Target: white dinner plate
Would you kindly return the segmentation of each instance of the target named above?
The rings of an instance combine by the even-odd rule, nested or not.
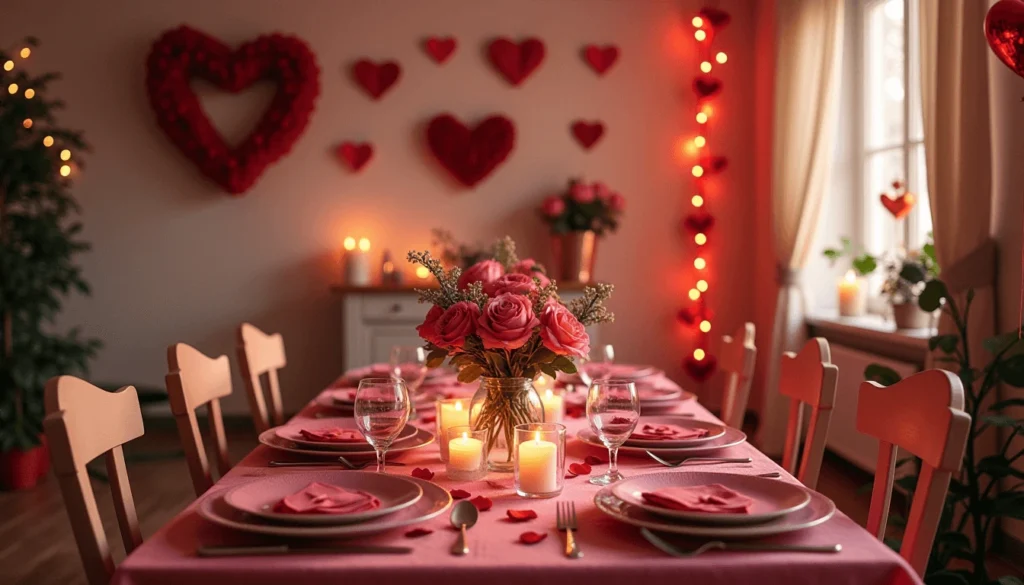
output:
[[[632,477],[612,485],[612,493],[620,499],[656,515],[679,521],[706,524],[741,525],[762,523],[799,510],[810,503],[810,494],[808,490],[800,486],[779,480],[732,473],[693,471],[676,471],[655,473]],[[654,505],[643,499],[642,494],[664,488],[697,486],[719,484],[754,499],[749,513],[716,513],[674,510]]]
[[[734,526],[681,523],[652,514],[641,508],[618,498],[613,492],[614,485],[601,489],[595,496],[594,501],[598,509],[616,520],[635,526],[648,528],[655,531],[678,534],[707,539],[722,539],[729,540],[767,537],[801,530],[817,526],[827,521],[835,514],[836,506],[831,500],[816,492],[810,492],[810,502],[800,510],[760,524]]]
[[[291,441],[285,440],[277,436],[274,429],[269,429],[259,435],[258,439],[260,443],[273,449],[295,455],[318,458],[336,458],[340,455],[353,459],[375,457],[375,450],[367,443],[364,450],[349,450],[341,452],[335,450],[313,449],[305,448]],[[387,452],[389,456],[395,454],[424,447],[434,442],[435,438],[434,434],[429,431],[417,428],[415,434],[409,438],[393,443]]]
[[[422,490],[422,496],[415,504],[389,515],[377,517],[361,523],[329,526],[291,526],[272,523],[257,517],[236,510],[225,502],[221,493],[210,494],[199,504],[197,512],[203,519],[227,528],[245,532],[291,538],[349,538],[376,534],[426,521],[443,513],[451,506],[452,498],[446,490],[431,482],[410,477],[409,480],[419,485]]]
[[[354,418],[333,417],[335,418],[311,419],[304,419],[274,428],[275,434],[281,439],[292,442],[301,447],[314,450],[337,451],[365,451],[373,448],[364,440],[357,442],[332,442],[314,441],[303,438],[300,432],[302,430],[321,430],[333,428],[338,428],[358,430]],[[402,429],[395,442],[413,437],[416,433],[416,427],[408,424]]]
[[[396,512],[415,504],[423,495],[422,487],[409,479],[400,476],[359,471],[323,470],[312,470],[264,477],[231,489],[223,495],[224,502],[236,510],[283,524],[298,525],[336,525],[357,523]],[[372,510],[347,514],[294,514],[274,512],[273,507],[285,497],[298,492],[313,482],[341,487],[349,490],[366,492],[378,498],[381,505]]]
[[[706,436],[696,438],[673,440],[648,440],[628,438],[623,445],[648,449],[654,448],[658,449],[665,448],[686,447],[702,445],[723,437],[726,431],[726,427],[720,424],[704,421],[699,421],[689,417],[667,415],[650,417],[641,416],[637,423],[637,430],[644,424],[651,424],[672,425],[684,428],[701,428],[709,431]]]
[[[725,433],[719,438],[698,445],[686,447],[639,447],[624,445],[619,448],[620,454],[639,456],[645,456],[648,450],[660,456],[666,456],[672,458],[703,455],[742,444],[746,441],[746,434],[736,428],[726,427]],[[577,432],[577,439],[589,445],[599,448],[603,451],[607,448],[588,427]]]

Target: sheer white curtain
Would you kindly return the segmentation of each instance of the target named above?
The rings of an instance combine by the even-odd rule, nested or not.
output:
[[[782,453],[788,404],[778,393],[778,368],[782,352],[797,349],[803,341],[805,302],[798,275],[808,259],[831,170],[833,149],[835,144],[841,72],[844,0],[776,0],[777,45],[775,69],[771,195],[778,289],[766,389],[761,410],[761,425],[758,438],[762,450],[770,454]]]

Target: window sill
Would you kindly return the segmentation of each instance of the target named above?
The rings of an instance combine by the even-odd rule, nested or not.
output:
[[[878,315],[867,315],[860,317],[840,317],[836,311],[812,311],[805,319],[810,335],[823,337],[832,342],[870,353],[917,364],[923,367],[928,351],[928,340],[935,332],[931,329],[919,329],[897,330],[894,323]]]

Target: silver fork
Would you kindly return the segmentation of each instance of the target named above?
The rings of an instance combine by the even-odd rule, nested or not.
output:
[[[575,559],[582,558],[584,555],[577,545],[573,535],[573,530],[578,530],[578,524],[574,502],[556,502],[556,521],[557,529],[566,532],[566,545],[565,554],[568,558]]]
[[[650,451],[645,451],[652,459],[665,466],[675,468],[687,463],[711,464],[732,463],[752,463],[752,459],[748,457],[744,458],[701,457],[689,457],[676,461],[670,461],[662,458]]]
[[[672,556],[680,558],[691,558],[713,550],[726,551],[786,552],[833,553],[840,553],[843,547],[839,544],[825,545],[792,545],[757,543],[741,543],[717,541],[710,541],[695,549],[689,550],[682,550],[657,535],[647,528],[642,528],[641,532],[644,538],[658,549]]]
[[[339,456],[336,460],[292,462],[284,461],[271,461],[267,464],[271,467],[313,467],[336,466],[340,464],[345,467],[351,470],[361,470],[370,465],[376,465],[375,461],[370,460],[358,462],[354,462],[348,459],[343,456]],[[388,461],[386,465],[397,466],[404,466],[404,463],[392,461]]]

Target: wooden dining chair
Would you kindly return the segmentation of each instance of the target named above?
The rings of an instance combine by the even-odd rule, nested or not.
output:
[[[269,335],[249,323],[244,323],[238,327],[238,359],[256,429],[261,433],[272,427],[283,424],[283,412],[280,388],[277,371],[286,365],[286,360],[283,339],[280,333]],[[265,391],[260,378],[265,374],[267,378],[267,387]],[[269,413],[267,406],[269,397]]]
[[[109,392],[73,376],[59,376],[48,381],[45,388],[44,402],[46,414],[43,425],[51,454],[52,461],[88,580],[91,585],[108,585],[114,571],[114,562],[104,533],[95,498],[86,469],[86,464],[102,454],[110,480],[115,512],[125,550],[130,553],[143,542],[134,502],[127,475],[122,445],[141,436],[144,430],[140,405],[136,389],[129,385],[114,392]]]
[[[196,495],[200,495],[214,485],[203,440],[198,424],[196,410],[203,405],[207,405],[207,415],[213,440],[218,472],[222,476],[230,470],[220,399],[232,393],[230,365],[227,355],[211,358],[183,342],[169,346],[167,356],[169,373],[165,377],[171,409],[177,425]]]
[[[753,323],[745,322],[735,336],[723,335],[722,340],[720,366],[726,375],[722,401],[722,420],[728,426],[738,429],[742,427],[749,397],[750,387],[756,362],[755,327]]]
[[[926,370],[885,388],[874,382],[862,382],[859,391],[856,424],[858,431],[879,440],[879,450],[867,525],[867,530],[880,539],[884,537],[895,473],[897,447],[919,457],[922,464],[901,546],[900,553],[919,575],[924,575],[952,474],[960,470],[968,436],[971,431],[971,418],[964,410],[964,392],[961,379],[946,370]]]
[[[836,394],[838,375],[838,367],[832,364],[828,342],[822,338],[815,338],[808,341],[797,355],[787,351],[783,354],[780,368],[779,393],[791,399],[790,409],[783,458],[783,467],[809,488],[815,489],[821,467]],[[801,456],[800,440],[803,432],[803,418],[806,403],[811,412]],[[797,471],[798,458],[800,462]]]

